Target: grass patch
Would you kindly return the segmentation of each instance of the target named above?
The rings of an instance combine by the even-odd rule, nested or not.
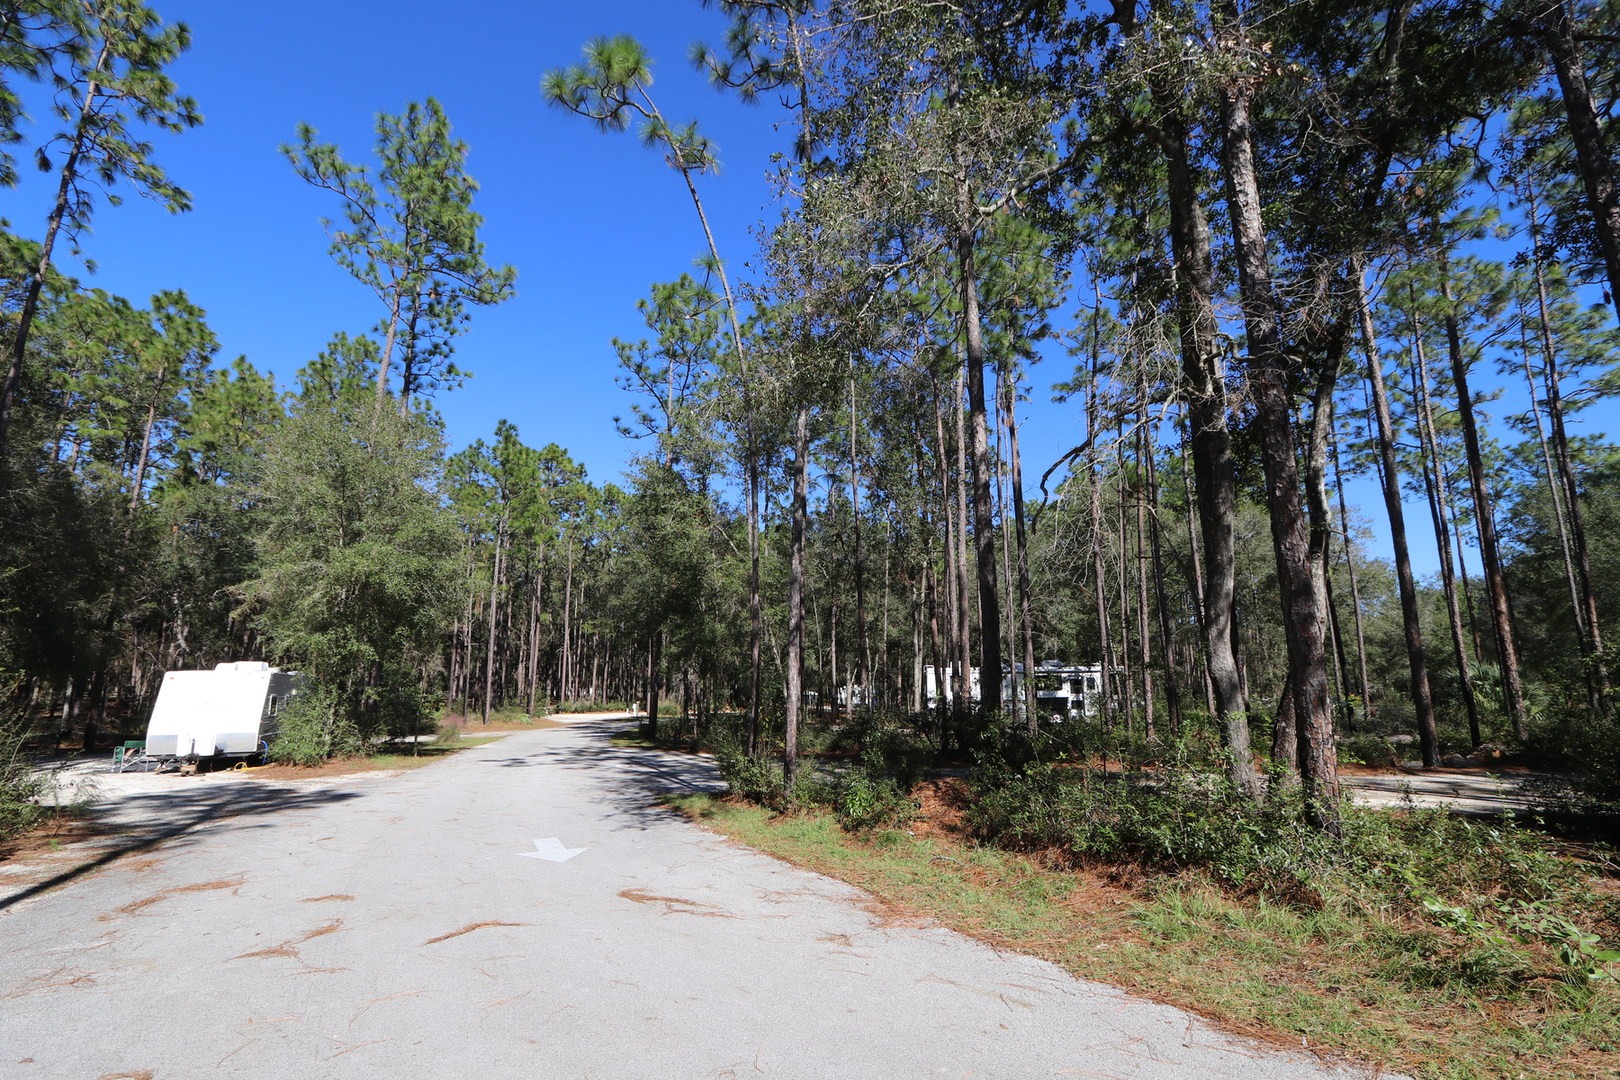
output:
[[[410,749],[390,750],[376,753],[364,758],[349,759],[358,767],[351,771],[368,771],[417,768],[445,758],[465,750],[499,741],[503,734],[488,734],[468,735],[457,732],[440,738],[432,743],[422,743]]]
[[[630,705],[623,702],[611,702],[605,703],[587,700],[557,702],[551,707],[551,711],[556,714],[630,713]]]
[[[465,750],[497,741],[503,736],[499,734],[479,735],[474,736],[459,735],[449,738],[442,737],[434,742],[425,742],[414,748],[393,747],[373,754],[341,757],[313,765],[274,763],[244,770],[247,774],[260,779],[285,780],[347,775],[383,771],[401,771],[421,768]]]
[[[486,725],[478,715],[465,716],[453,715],[444,717],[439,722],[441,731],[454,729],[466,735],[496,732],[507,732],[545,729],[566,726],[563,722],[544,716],[532,716],[519,710],[504,710],[493,714]]]
[[[1148,875],[1054,865],[1050,857],[977,845],[957,837],[894,829],[847,833],[829,811],[783,814],[701,794],[671,800],[684,813],[751,846],[860,887],[875,895],[890,919],[932,919],[995,945],[1043,957],[1077,974],[1199,1013],[1227,1030],[1352,1057],[1424,1078],[1491,1080],[1533,1076],[1612,1078],[1620,1048],[1620,987],[1613,978],[1578,978],[1537,945],[1331,898],[1318,905],[1299,905],[1260,895],[1239,895],[1201,871]]]
[[[621,748],[651,750],[679,753],[701,753],[706,752],[703,747],[688,738],[676,737],[669,731],[661,730],[659,737],[655,739],[648,737],[643,726],[616,731],[609,738],[610,745]]]

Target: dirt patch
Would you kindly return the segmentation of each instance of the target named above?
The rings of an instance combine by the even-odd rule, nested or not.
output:
[[[869,894],[859,900],[858,905],[873,921],[875,928],[931,929],[940,925],[937,919],[899,902],[880,898],[873,894]]]
[[[0,845],[0,862],[54,853],[64,846],[100,838],[110,834],[107,828],[83,817],[65,813],[53,815],[40,824]]]
[[[967,812],[969,797],[966,782],[959,778],[928,779],[911,793],[918,804],[918,813],[910,828],[918,836],[960,839],[968,836]]]

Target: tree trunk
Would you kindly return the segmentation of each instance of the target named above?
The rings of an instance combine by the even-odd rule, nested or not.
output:
[[[660,695],[662,628],[651,631],[648,638],[646,683],[647,721],[646,727],[649,739],[656,741],[658,734]]]
[[[1217,341],[1217,323],[1213,309],[1214,281],[1208,224],[1198,199],[1200,188],[1188,159],[1187,134],[1179,123],[1166,128],[1162,145],[1166,155],[1172,251],[1177,266],[1176,287],[1182,372],[1206,573],[1201,606],[1205,660],[1227,756],[1228,777],[1237,790],[1257,797],[1260,783],[1253,764],[1247,714],[1248,703],[1236,657],[1235,634],[1236,561],[1234,524],[1237,502],[1235,472],[1227,414],[1227,398]]]
[[[1362,698],[1363,714],[1370,718],[1373,706],[1369,678],[1367,652],[1362,613],[1362,602],[1352,543],[1349,531],[1349,517],[1336,440],[1330,431],[1330,449],[1333,460],[1345,564],[1351,587],[1353,621],[1356,635],[1359,682]]]
[[[1212,718],[1217,717],[1215,689],[1203,644],[1205,640],[1203,630],[1206,623],[1204,608],[1205,580],[1197,511],[1197,500],[1193,484],[1193,467],[1188,448],[1189,439],[1186,429],[1186,416],[1183,410],[1180,426],[1180,445],[1182,482],[1185,507],[1184,519],[1193,578],[1192,602],[1196,624],[1199,629],[1200,646],[1197,650],[1197,666],[1201,672],[1201,680],[1204,690],[1206,712]]]
[[[791,803],[797,777],[798,740],[803,684],[804,661],[805,555],[805,537],[807,521],[809,433],[809,409],[801,403],[796,413],[791,522],[790,574],[788,606],[788,661],[786,677],[784,768],[785,796]]]
[[[956,504],[956,595],[955,610],[958,622],[954,632],[958,650],[955,678],[957,690],[952,709],[953,720],[959,723],[972,706],[971,605],[969,586],[967,526],[968,519],[966,413],[965,372],[959,372],[956,382],[956,399],[954,411],[956,468],[953,479]]]
[[[1131,563],[1127,514],[1124,417],[1123,412],[1119,418],[1119,430],[1114,443],[1116,450],[1116,533],[1118,560],[1117,583],[1120,627],[1119,650],[1120,666],[1125,699],[1123,703],[1126,733],[1135,735],[1138,712],[1135,697],[1135,684],[1134,657],[1131,645],[1132,606],[1129,599],[1130,567]]]
[[[1087,465],[1089,485],[1088,520],[1099,647],[1099,693],[1102,724],[1105,733],[1113,724],[1113,670],[1107,594],[1106,568],[1103,545],[1103,511],[1101,493],[1100,436],[1100,348],[1099,331],[1101,301],[1098,295],[1094,308],[1089,377],[1086,395],[1085,409],[1087,420]]]
[[[1017,592],[1022,639],[1024,670],[1024,689],[1027,729],[1032,736],[1038,732],[1038,707],[1033,630],[1032,599],[1020,454],[1016,415],[1017,383],[1010,381],[1007,390],[1006,419],[1009,449],[1017,568]]]
[[[936,690],[940,700],[941,750],[948,749],[949,727],[946,715],[960,709],[965,699],[962,681],[966,676],[961,660],[967,648],[961,637],[962,628],[966,625],[966,616],[959,613],[961,597],[957,534],[957,496],[948,476],[948,448],[938,390],[933,397],[936,423],[936,469],[944,512],[944,564],[947,592],[943,608],[948,624],[948,644],[952,670],[949,691],[946,685],[946,667],[936,665]],[[938,589],[936,584],[936,617],[940,606]]]
[[[1146,440],[1145,387],[1139,387],[1136,445],[1136,468],[1133,486],[1135,566],[1137,570],[1137,623],[1144,703],[1144,736],[1150,744],[1156,740],[1156,707],[1152,657],[1149,608],[1147,521],[1145,474]]]
[[[1610,714],[1609,692],[1610,686],[1582,509],[1580,505],[1579,488],[1573,470],[1564,420],[1557,355],[1550,324],[1544,267],[1545,261],[1536,213],[1537,207],[1533,198],[1528,204],[1531,232],[1534,275],[1537,287],[1538,320],[1544,359],[1543,377],[1553,453],[1568,519],[1570,547],[1573,553],[1579,590],[1578,621],[1584,624],[1598,715],[1606,720]]]
[[[1159,495],[1154,448],[1150,439],[1144,459],[1146,491],[1146,498],[1149,508],[1148,522],[1151,560],[1151,574],[1154,582],[1165,687],[1167,719],[1173,736],[1179,736],[1182,730],[1182,719],[1179,687],[1173,653],[1173,635],[1158,513]]]
[[[1533,422],[1562,556],[1566,580],[1583,659],[1590,660],[1591,650],[1586,613],[1580,590],[1563,491],[1542,415],[1540,396],[1526,330],[1528,319],[1520,303],[1521,360],[1526,379],[1529,402],[1529,414]],[[1543,332],[1547,329],[1543,319]]]
[[[1584,60],[1577,38],[1569,0],[1555,0],[1545,8],[1547,23],[1542,29],[1542,39],[1547,48],[1559,85],[1593,224],[1609,283],[1608,298],[1620,315],[1620,192],[1584,67]]]
[[[530,635],[531,645],[526,674],[528,694],[527,715],[531,718],[536,716],[537,685],[539,680],[539,623],[538,619],[542,580],[540,568],[543,564],[543,554],[537,550],[533,578],[533,586],[530,599]]]
[[[1340,832],[1337,762],[1322,636],[1322,613],[1312,578],[1308,528],[1299,501],[1299,478],[1292,426],[1292,404],[1272,288],[1249,116],[1249,85],[1235,78],[1222,87],[1222,155],[1251,367],[1251,387],[1260,439],[1298,727],[1301,777],[1311,821],[1332,836]],[[1223,33],[1230,51],[1235,27],[1228,25]]]
[[[999,529],[1000,567],[998,574],[998,592],[1009,599],[1009,605],[1016,603],[1016,581],[1013,570],[1007,469],[1004,443],[1005,421],[1002,397],[1004,372],[997,366],[993,429],[994,437],[991,456],[997,514],[1002,525]],[[1009,695],[1007,703],[1010,718],[1016,721],[1020,698],[1016,673],[1020,652],[1018,641],[1020,620],[1010,610],[1007,618],[1003,619],[1002,655],[1011,674],[1006,688]]]
[[[1433,768],[1439,765],[1438,742],[1425,650],[1419,618],[1416,588],[1410,558],[1400,490],[1400,475],[1396,458],[1393,425],[1377,344],[1365,290],[1364,271],[1358,258],[1352,265],[1353,284],[1367,359],[1367,380],[1372,396],[1377,426],[1383,495],[1389,520],[1400,596],[1413,702],[1424,768]]]
[[[1342,686],[1344,662],[1333,609],[1329,568],[1331,517],[1326,484],[1327,449],[1334,418],[1334,397],[1346,349],[1346,327],[1338,322],[1331,329],[1313,397],[1312,411],[1305,456],[1305,488],[1307,503],[1309,538],[1310,580],[1322,621],[1316,633],[1331,644],[1338,674]]]
[[[1458,668],[1459,688],[1463,700],[1473,746],[1478,747],[1483,741],[1473,675],[1465,641],[1462,615],[1457,595],[1447,508],[1447,487],[1433,422],[1432,407],[1428,392],[1429,378],[1420,322],[1414,318],[1414,366],[1412,376],[1423,455],[1425,461],[1424,482],[1430,505],[1440,559],[1443,590],[1451,629],[1455,661]]]
[[[857,646],[856,677],[856,691],[862,694],[869,694],[871,674],[865,596],[863,537],[860,502],[860,468],[857,438],[856,405],[856,382],[852,371],[850,379],[850,427],[851,505],[853,530],[855,591],[856,595],[855,613]],[[855,697],[852,691],[849,713],[854,714]]]
[[[498,522],[497,527],[488,614],[484,694],[482,705],[482,723],[487,725],[489,721],[494,681],[494,667],[496,651],[496,642],[498,595],[502,573],[502,562],[506,523],[504,514]]]
[[[1463,352],[1446,254],[1441,251],[1440,264],[1444,299],[1447,303],[1445,318],[1446,336],[1466,454],[1483,570],[1486,581],[1502,679],[1505,706],[1516,739],[1522,743],[1528,738],[1527,720],[1516,641],[1496,530],[1493,507],[1486,484],[1482,452],[1468,384],[1467,364]]]
[[[979,308],[976,251],[977,214],[965,174],[957,177],[957,210],[959,221],[955,243],[963,317],[966,382],[971,430],[972,504],[979,607],[981,672],[980,704],[986,713],[1000,712],[1002,673],[1001,626],[995,554],[985,387],[985,352]]]

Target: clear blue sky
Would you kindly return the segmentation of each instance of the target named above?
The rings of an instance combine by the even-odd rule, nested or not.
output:
[[[225,362],[241,353],[285,382],[337,332],[367,333],[383,314],[379,300],[330,260],[320,218],[338,214],[336,201],[300,182],[277,149],[306,120],[354,160],[370,157],[374,115],[434,95],[471,149],[468,169],[478,181],[488,257],[518,267],[517,298],[498,308],[475,311],[470,332],[457,341],[457,363],[476,377],[439,400],[453,448],[492,434],[497,419],[512,419],[530,444],[559,443],[585,464],[596,482],[615,480],[635,446],[614,432],[612,417],[629,411],[608,339],[639,337],[644,330],[634,305],[653,282],[673,279],[704,251],[704,240],[679,177],[631,134],[607,134],[542,102],[538,83],[544,70],[577,61],[583,42],[596,35],[630,33],[642,40],[656,60],[654,94],[672,122],[696,118],[720,147],[723,172],[700,181],[719,244],[735,278],[746,275],[754,225],[769,212],[768,158],[789,143],[769,105],[747,107],[711,89],[685,59],[694,40],[719,42],[725,22],[694,0],[598,0],[592,4],[467,0],[455,6],[424,0],[287,0],[273,5],[207,0],[154,0],[164,19],[189,24],[194,45],[171,71],[182,91],[196,97],[206,123],[180,136],[154,135],[159,162],[194,196],[194,211],[177,217],[134,197],[119,207],[100,205],[83,251],[101,267],[93,277],[63,252],[58,266],[92,284],[141,302],[160,289],[181,287],[207,311]],[[1036,368],[1021,434],[1030,484],[1083,434],[1077,407],[1050,405],[1049,385],[1069,375],[1067,362],[1054,358]],[[22,186],[0,193],[0,214],[22,235],[41,235],[52,180],[29,171]],[[1351,495],[1380,534],[1384,517],[1373,485],[1363,482]],[[1413,536],[1420,573],[1435,569],[1430,542]],[[1613,428],[1614,406],[1593,409],[1584,427]],[[1407,516],[1415,534],[1427,530],[1427,508],[1412,505]],[[25,143],[26,149],[48,128],[43,108]]]
[[[337,332],[367,333],[384,313],[379,301],[331,260],[320,218],[339,215],[337,200],[304,184],[277,150],[305,120],[354,161],[371,158],[374,116],[434,95],[470,149],[468,170],[479,182],[487,255],[518,268],[517,297],[498,308],[474,310],[470,332],[458,339],[456,362],[476,377],[439,400],[453,448],[490,435],[498,419],[510,418],[532,445],[555,441],[584,462],[597,482],[616,479],[632,446],[615,432],[610,418],[629,409],[616,385],[610,337],[636,338],[645,330],[634,306],[653,282],[676,278],[707,248],[680,178],[630,133],[608,134],[543,102],[538,86],[544,70],[577,61],[587,38],[629,32],[645,42],[656,61],[654,92],[671,119],[698,118],[720,147],[724,171],[701,180],[722,253],[736,274],[752,252],[751,228],[770,197],[764,174],[777,140],[767,109],[743,106],[709,87],[685,59],[693,40],[718,41],[725,21],[692,0],[602,0],[592,3],[392,0],[236,4],[210,0],[154,0],[164,19],[189,24],[193,48],[170,70],[182,91],[196,97],[206,122],[183,135],[153,135],[160,164],[193,195],[194,210],[177,217],[134,197],[120,207],[100,206],[82,248],[100,267],[92,276],[63,252],[57,265],[85,282],[141,302],[161,288],[181,287],[206,310],[226,361],[241,353],[285,382]],[[24,186],[0,194],[0,212],[22,235],[41,236],[54,180],[25,169]]]

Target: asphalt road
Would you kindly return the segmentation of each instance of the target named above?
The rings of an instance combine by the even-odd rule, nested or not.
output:
[[[663,791],[720,786],[702,761],[609,746],[607,722],[516,734],[411,774],[303,784],[183,779],[118,801],[133,829],[105,846],[92,865],[0,879],[0,1075],[8,1080],[231,1077],[498,1080],[505,1078],[865,1077],[1342,1078],[1375,1074],[1223,1035],[1187,1014],[1074,979],[1047,963],[998,951],[943,929],[890,920],[861,892],[758,854],[685,822],[653,803]]]

